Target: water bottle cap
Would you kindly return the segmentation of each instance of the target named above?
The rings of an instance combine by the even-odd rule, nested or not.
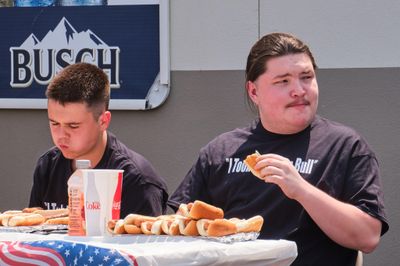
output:
[[[76,169],[87,169],[91,167],[91,161],[89,160],[76,160]]]

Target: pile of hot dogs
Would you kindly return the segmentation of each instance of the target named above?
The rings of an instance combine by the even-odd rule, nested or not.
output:
[[[181,204],[178,211],[174,214],[155,217],[136,214],[129,214],[124,219],[108,221],[108,230],[114,234],[135,234],[158,235],[164,234],[166,235],[203,236],[216,237],[229,235],[238,233],[255,232],[259,232],[263,224],[263,219],[260,215],[247,219],[237,219],[239,218],[224,219],[224,214],[223,210],[212,205],[199,201],[186,204]]]
[[[46,210],[41,209],[43,208],[26,208],[22,210],[11,210],[0,213],[0,226],[32,226],[46,224],[61,224],[68,225],[68,209]]]

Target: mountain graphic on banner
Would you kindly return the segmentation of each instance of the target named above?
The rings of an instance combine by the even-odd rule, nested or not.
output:
[[[58,47],[61,47],[73,49],[78,49],[83,47],[88,48],[108,48],[108,45],[103,41],[94,33],[89,29],[85,31],[78,32],[67,19],[63,17],[58,24],[54,29],[49,31],[41,41],[32,33],[23,43],[20,47],[26,49],[38,48],[43,49]]]

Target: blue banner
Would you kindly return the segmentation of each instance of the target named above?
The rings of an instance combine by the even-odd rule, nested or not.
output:
[[[139,100],[145,102],[151,88],[154,84],[160,71],[160,56],[159,5],[155,4],[143,5],[103,6],[34,7],[0,8],[0,61],[3,65],[0,69],[0,99],[45,99],[45,89],[55,74],[67,65],[77,62],[86,62],[96,64],[106,72],[110,81],[112,100]]]

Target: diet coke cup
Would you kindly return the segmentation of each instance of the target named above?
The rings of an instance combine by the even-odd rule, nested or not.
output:
[[[87,236],[103,236],[109,234],[106,228],[108,221],[120,219],[121,194],[122,188],[123,170],[99,169],[87,169],[83,170],[84,200],[85,226]]]

